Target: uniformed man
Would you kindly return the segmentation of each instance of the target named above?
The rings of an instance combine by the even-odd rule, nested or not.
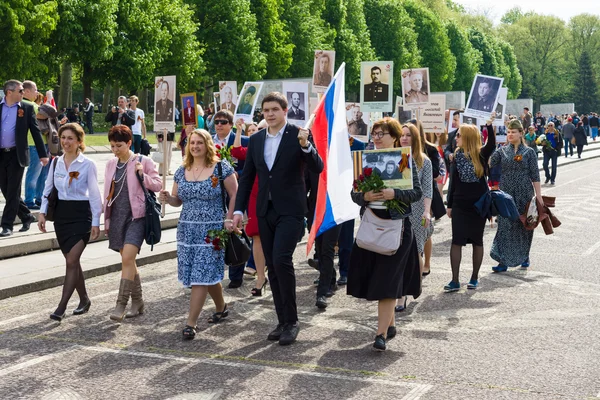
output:
[[[166,81],[162,81],[159,89],[161,98],[156,102],[155,109],[156,117],[156,121],[173,121],[174,106],[173,101],[168,98],[169,90],[169,83]]]
[[[388,101],[389,97],[389,85],[381,83],[381,69],[377,66],[371,67],[371,77],[372,83],[364,85],[364,102],[383,102]]]
[[[416,71],[410,74],[409,82],[411,89],[405,93],[405,103],[428,103],[428,93],[422,90],[423,80],[423,73]]]
[[[351,111],[352,119],[348,124],[348,131],[351,136],[367,136],[367,124],[362,120],[363,114],[358,106],[354,106]]]
[[[254,86],[250,86],[247,90],[243,97],[242,101],[243,102],[239,104],[239,109],[237,110],[237,114],[245,114],[250,115],[252,112],[253,101],[253,97],[256,92],[256,87]],[[222,109],[223,111],[223,106]]]
[[[318,61],[318,65],[319,69],[314,75],[313,80],[313,86],[323,86],[327,87],[331,83],[332,77],[330,70],[330,59],[328,53],[323,53],[320,57]]]
[[[492,92],[492,83],[486,78],[481,80],[478,86],[478,91],[477,96],[473,97],[469,106],[469,108],[474,109],[481,111],[490,112],[494,111],[493,107],[495,102],[495,97]]]

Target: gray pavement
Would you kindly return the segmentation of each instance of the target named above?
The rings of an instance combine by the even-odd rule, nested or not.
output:
[[[410,303],[406,312],[397,314],[398,336],[389,342],[386,353],[374,353],[371,349],[376,323],[376,304],[345,296],[344,289],[339,290],[324,313],[314,307],[316,272],[306,265],[306,246],[300,245],[295,253],[301,330],[298,342],[285,348],[264,340],[276,322],[270,290],[261,298],[252,298],[249,293],[253,283],[248,279],[242,288],[224,291],[232,313],[218,326],[205,322],[215,307],[209,301],[200,317],[200,332],[193,342],[183,342],[180,337],[187,313],[189,296],[177,282],[175,259],[149,264],[141,268],[147,311],[142,317],[116,324],[107,319],[118,290],[118,272],[86,280],[93,304],[90,313],[80,317],[69,316],[60,324],[47,319],[60,297],[60,287],[0,300],[0,399],[291,399],[587,399],[600,398],[600,349],[596,344],[600,327],[600,276],[597,271],[600,248],[600,217],[595,210],[600,201],[600,160],[594,159],[560,167],[556,186],[543,185],[544,194],[557,196],[555,212],[563,224],[549,237],[539,228],[535,234],[529,270],[513,269],[503,274],[492,274],[493,261],[487,256],[496,228],[486,227],[485,254],[480,290],[445,294],[441,289],[451,276],[449,263],[450,223],[446,217],[435,226],[432,274],[425,278],[423,295]],[[469,279],[471,249],[464,250],[461,283]],[[68,309],[77,307],[75,298]]]

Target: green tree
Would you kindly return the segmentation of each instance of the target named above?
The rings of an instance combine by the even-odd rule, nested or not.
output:
[[[313,72],[314,54],[314,50],[332,50],[335,33],[327,26],[320,15],[322,10],[314,6],[312,0],[283,0],[283,11],[281,16],[286,25],[286,29],[290,35],[290,39],[293,45],[293,62],[289,69],[290,76],[297,77],[311,77]]]
[[[572,63],[575,64],[579,61],[583,50],[587,51],[589,57],[592,63],[596,76],[600,76],[600,17],[589,14],[581,14],[571,18],[568,25],[571,39],[570,44],[571,51],[568,54]]]
[[[283,1],[281,0],[250,0],[251,6],[251,11],[255,14],[257,21],[260,21],[257,27],[257,35],[260,40],[260,51],[266,55],[266,66],[267,70],[265,78],[272,79],[289,77],[289,70],[292,60],[293,45],[290,41],[289,34],[286,29],[285,24],[280,17]]]
[[[504,86],[508,88],[508,99],[516,99],[520,95],[522,88],[522,77],[518,67],[516,56],[512,47],[509,43],[503,40],[498,40],[502,53],[505,64],[507,68],[507,74],[504,78]]]
[[[587,51],[588,50],[582,50],[575,76],[572,97],[575,104],[575,109],[580,113],[596,112],[600,104],[598,96],[598,85],[592,66],[591,60]]]
[[[474,49],[470,42],[466,31],[457,23],[453,20],[446,22],[446,29],[449,40],[450,50],[455,57],[457,65],[456,68],[455,80],[453,84],[453,89],[461,91],[469,92],[475,75],[477,73],[482,62],[482,56],[480,52]]]
[[[32,79],[48,72],[47,66],[41,57],[49,52],[48,39],[56,28],[58,20],[56,1],[31,0],[3,0],[0,5],[0,46],[3,50],[4,57],[0,57],[0,78],[3,82],[9,79]]]
[[[256,17],[250,10],[250,0],[207,1],[203,0],[187,0],[192,7],[200,26],[197,32],[197,36],[203,52],[206,68],[206,75],[213,81],[209,86],[216,84],[220,80],[235,80],[239,82],[262,79],[266,72],[266,55],[260,51],[260,41],[257,36],[257,22]]]
[[[473,48],[478,51],[482,58],[482,61],[479,68],[479,72],[485,75],[496,76],[499,69],[498,62],[496,58],[496,53],[492,42],[484,32],[477,28],[471,27],[468,31],[469,40]]]
[[[367,24],[370,34],[372,45],[379,60],[394,61],[394,93],[400,93],[402,84],[401,69],[418,67],[422,61],[417,43],[417,34],[415,33],[413,21],[409,15],[399,2],[395,0],[365,0],[365,15],[368,15]]]
[[[435,14],[424,7],[423,5],[412,0],[404,0],[403,6],[414,22],[414,29],[417,34],[417,43],[421,53],[421,65],[429,68],[431,89],[434,91],[446,91],[451,90],[455,78],[456,64],[456,59],[450,50],[450,45],[447,33],[441,21]]]
[[[513,24],[517,22],[524,17],[534,15],[534,13],[530,11],[526,12],[523,12],[521,8],[519,6],[515,6],[509,10],[502,16],[501,21],[504,24]]]

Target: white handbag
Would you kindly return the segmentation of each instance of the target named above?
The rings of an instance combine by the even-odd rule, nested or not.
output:
[[[383,219],[376,216],[371,209],[366,208],[361,221],[356,237],[356,243],[358,247],[380,254],[390,256],[395,254],[401,245],[403,232],[403,219],[396,220],[388,219]]]

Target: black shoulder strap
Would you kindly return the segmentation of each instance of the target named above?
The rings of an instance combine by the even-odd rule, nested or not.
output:
[[[52,173],[53,187],[55,187],[54,176],[56,169],[57,162],[58,156],[55,156],[53,162],[53,169]]]
[[[223,213],[226,214],[227,210],[225,196],[224,184],[222,168],[222,163],[218,161],[217,166],[219,182],[221,193],[222,205],[223,209]]]
[[[141,186],[145,194],[147,195],[148,193],[147,189],[145,187],[143,178],[139,176],[139,175],[136,170],[135,173],[134,171],[135,175],[140,183]],[[142,155],[140,155],[139,158],[138,157],[140,164],[142,161]]]

